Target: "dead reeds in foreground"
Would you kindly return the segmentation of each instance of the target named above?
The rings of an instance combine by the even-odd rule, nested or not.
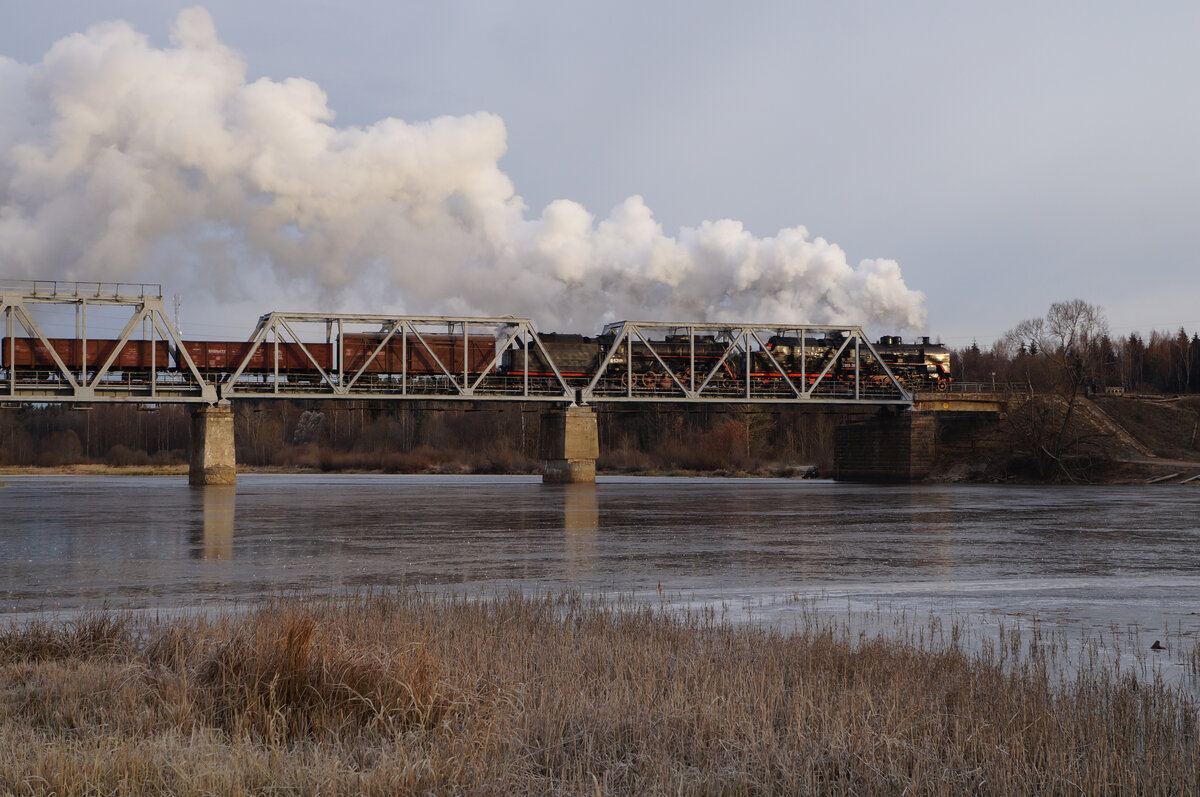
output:
[[[1030,793],[1195,792],[1197,705],[1177,691],[1097,666],[1060,685],[1035,663],[1002,666],[986,644],[975,653],[879,640],[851,640],[814,620],[793,634],[721,623],[708,614],[685,616],[569,595],[481,600],[404,592],[334,600],[274,601],[241,615],[162,620],[97,612],[65,623],[29,622],[0,632],[3,719],[0,723],[0,790],[16,794],[259,793],[274,789],[309,794],[367,793],[562,794]]]

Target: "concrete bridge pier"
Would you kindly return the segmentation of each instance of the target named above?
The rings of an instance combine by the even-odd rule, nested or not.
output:
[[[189,483],[193,485],[232,485],[236,483],[236,470],[234,436],[234,415],[229,402],[221,402],[216,405],[202,406],[194,410],[192,417]]]
[[[566,409],[555,409],[544,412],[541,418],[540,450],[543,467],[543,483],[594,483],[596,461],[598,457],[598,429],[596,412],[590,407],[573,406]]]
[[[913,482],[923,480],[934,467],[936,428],[935,413],[906,411],[901,413],[885,412],[867,421],[835,427],[834,478],[840,480],[879,482]]]

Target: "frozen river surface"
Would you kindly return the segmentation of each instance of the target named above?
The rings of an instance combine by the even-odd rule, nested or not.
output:
[[[826,607],[1037,619],[1084,629],[1136,626],[1147,631],[1200,632],[1200,487],[868,486],[792,480],[602,478],[596,486],[543,486],[536,477],[248,475],[234,488],[191,488],[183,478],[73,477],[7,477],[0,491],[0,607],[10,615],[87,606],[175,608],[213,601],[241,601],[266,594],[399,586],[483,592],[509,588],[658,595],[658,590],[687,605],[717,605],[728,611],[785,624],[798,596]]]

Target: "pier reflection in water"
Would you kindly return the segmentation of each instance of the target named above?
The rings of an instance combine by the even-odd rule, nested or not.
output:
[[[597,567],[596,554],[599,529],[599,505],[596,484],[569,484],[560,486],[563,493],[563,520],[565,571],[568,579],[573,582],[595,580]]]
[[[236,501],[236,487],[232,485],[207,485],[192,487],[192,496],[199,502],[201,523],[199,533],[192,536],[193,549],[192,553],[195,558],[228,560],[233,558],[233,553]]]
[[[235,488],[193,488],[176,478],[10,477],[1,492],[3,528],[0,537],[0,598],[4,612],[95,606],[178,606],[202,599],[243,600],[282,591],[372,588],[407,585],[461,591],[574,589],[654,595],[657,588],[702,603],[755,607],[756,617],[776,611],[786,619],[792,595],[820,596],[829,603],[1045,616],[1076,622],[1197,625],[1200,609],[1200,490],[1162,487],[1044,488],[977,486],[864,486],[789,480],[603,478],[593,485],[543,485],[534,477],[245,475]]]

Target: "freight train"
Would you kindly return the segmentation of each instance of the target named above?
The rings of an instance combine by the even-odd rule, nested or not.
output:
[[[496,339],[474,335],[465,342],[460,335],[427,333],[403,342],[398,334],[385,341],[383,333],[346,333],[340,343],[263,343],[250,355],[251,343],[227,341],[184,341],[183,348],[201,373],[214,382],[226,382],[245,360],[242,378],[260,378],[276,373],[294,383],[321,382],[321,370],[357,374],[361,368],[367,379],[393,380],[401,375],[434,384],[448,374],[548,383],[556,379],[551,361],[570,386],[585,387],[607,358],[609,363],[598,389],[627,389],[631,377],[639,390],[672,389],[674,384],[663,365],[682,380],[692,380],[697,386],[706,378],[714,392],[736,390],[748,376],[759,388],[784,387],[781,371],[798,387],[806,388],[824,374],[823,384],[852,383],[860,365],[870,366],[873,357],[864,346],[857,352],[852,344],[837,356],[846,340],[835,333],[820,338],[769,337],[763,349],[751,352],[749,364],[741,350],[727,354],[728,344],[711,336],[669,335],[653,342],[653,351],[640,341],[616,346],[613,333],[592,336],[552,333],[540,335],[541,346],[516,343],[498,352]],[[873,348],[892,373],[910,390],[945,389],[950,380],[950,351],[926,337],[906,344],[897,336],[883,336]],[[167,342],[128,341],[114,357],[108,373],[132,380],[147,375],[152,369],[162,372],[186,370],[184,358]],[[48,347],[36,338],[7,338],[0,340],[0,368],[32,369],[52,377],[58,367]],[[77,370],[83,362],[92,374],[113,356],[117,340],[87,340],[85,354],[81,340],[57,338],[46,341],[65,367]],[[885,381],[878,369],[872,379]]]

